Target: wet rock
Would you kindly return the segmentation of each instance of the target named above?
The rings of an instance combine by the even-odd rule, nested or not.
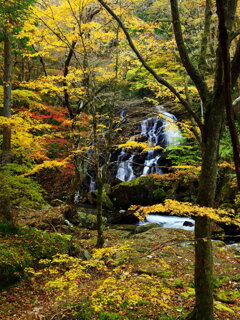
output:
[[[139,222],[139,219],[132,213],[134,212],[124,210],[120,210],[116,212],[111,212],[108,216],[108,223],[115,224],[131,224],[131,223],[135,224]]]
[[[188,221],[184,221],[183,226],[193,227],[194,225],[192,222]]]

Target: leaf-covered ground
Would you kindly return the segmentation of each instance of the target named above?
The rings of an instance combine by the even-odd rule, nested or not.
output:
[[[194,257],[194,247],[192,239],[193,233],[184,230],[156,228],[140,234],[131,234],[126,231],[115,229],[106,229],[106,246],[121,246],[128,242],[132,249],[123,257],[117,254],[114,259],[118,260],[121,266],[121,260],[126,260],[123,268],[130,268],[132,277],[135,278],[139,275],[149,275],[159,280],[163,287],[171,290],[167,303],[169,308],[158,306],[150,301],[143,301],[133,307],[127,304],[119,306],[110,303],[106,309],[98,313],[91,310],[90,296],[108,275],[92,269],[90,278],[79,281],[78,291],[71,296],[65,296],[62,300],[58,299],[60,291],[48,289],[45,285],[47,281],[55,279],[58,275],[41,274],[31,275],[9,288],[0,293],[0,319],[6,320],[11,319],[27,320],[36,319],[50,319],[55,320],[59,319],[112,320],[122,319],[131,320],[139,319],[143,320],[152,319],[179,319],[192,309],[194,302],[194,286],[193,279]],[[240,312],[240,293],[239,256],[235,250],[229,248],[220,241],[215,241],[214,246],[214,278],[215,318],[219,320],[238,320]],[[73,238],[81,248],[92,250],[96,240],[96,231],[84,229],[78,229],[72,232]]]

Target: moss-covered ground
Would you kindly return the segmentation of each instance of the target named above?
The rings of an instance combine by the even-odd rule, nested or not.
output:
[[[116,246],[121,246],[126,242],[130,244],[132,248],[127,259],[131,266],[133,277],[142,274],[153,276],[167,288],[171,290],[170,299],[167,308],[155,305],[147,300],[133,307],[123,304],[120,308],[110,304],[106,309],[97,313],[93,311],[89,298],[91,294],[102,282],[107,274],[92,270],[91,278],[79,281],[79,291],[72,296],[67,296],[62,300],[58,300],[59,294],[58,290],[48,290],[44,284],[49,280],[49,274],[37,274],[24,277],[12,287],[8,287],[0,293],[0,319],[6,320],[11,319],[25,320],[40,319],[56,320],[60,319],[105,320],[136,320],[159,319],[163,320],[180,319],[190,311],[194,304],[194,283],[193,279],[194,267],[194,250],[193,233],[184,230],[156,228],[140,234],[133,234],[128,231],[109,228],[105,230],[105,247]],[[219,320],[238,320],[240,311],[240,295],[239,256],[235,250],[229,248],[223,242],[214,242],[214,286],[215,308],[215,318]],[[52,256],[51,246],[47,245],[47,241],[38,236],[43,233],[34,229],[26,229],[21,233],[6,233],[1,235],[1,255],[6,254],[10,249],[17,253],[12,255],[10,264],[14,265],[17,260],[21,261],[20,256],[31,255],[35,252],[33,261],[35,265],[36,259],[47,255],[39,246],[49,247]],[[77,246],[91,252],[96,242],[96,231],[82,228],[76,228],[68,231]],[[53,244],[58,251],[62,245],[56,232]],[[121,255],[116,255],[114,259],[118,259],[121,264]],[[42,270],[38,267],[37,272]],[[55,276],[51,275],[52,281]],[[12,246],[14,242],[16,246]]]

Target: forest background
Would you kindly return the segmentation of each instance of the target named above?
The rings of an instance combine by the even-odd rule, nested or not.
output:
[[[191,148],[183,146],[171,153],[172,163],[178,165],[176,172],[183,170],[199,177],[198,195],[195,202],[206,208],[202,211],[176,202],[167,211],[205,215],[196,218],[195,278],[196,304],[191,318],[202,319],[213,319],[212,254],[211,244],[212,220],[217,212],[206,207],[214,207],[217,182],[218,162],[225,169],[234,195],[228,206],[227,216],[238,214],[239,148],[237,136],[238,128],[238,87],[240,44],[239,40],[238,1],[195,1],[193,6],[187,1],[152,1],[148,2],[136,1],[109,2],[109,6],[103,2],[67,0],[59,1],[13,1],[1,2],[1,29],[3,60],[1,96],[3,101],[0,122],[2,129],[2,144],[0,180],[1,214],[11,224],[31,209],[37,210],[58,195],[69,204],[71,215],[75,213],[74,195],[83,183],[89,165],[94,168],[97,185],[97,246],[102,247],[104,242],[103,231],[102,203],[109,166],[109,156],[116,144],[120,144],[121,119],[119,114],[124,101],[144,98],[150,104],[165,104],[181,117],[181,127]],[[146,152],[146,146],[139,144],[130,147],[137,147]],[[234,162],[237,175],[233,175]]]

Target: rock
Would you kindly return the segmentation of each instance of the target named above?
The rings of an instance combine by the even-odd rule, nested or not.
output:
[[[109,214],[108,215],[108,223],[115,224],[128,224],[135,223],[135,224],[139,222],[139,220],[134,214],[132,211],[120,210],[117,212],[112,212]]]
[[[51,205],[55,207],[63,205],[64,203],[62,200],[58,199],[53,199],[50,203]]]
[[[175,199],[179,201],[187,201],[191,202],[195,200],[197,192],[197,178],[187,177],[185,175],[175,176],[173,172],[166,180],[164,175],[157,177],[152,175],[142,176],[127,182],[123,182],[113,187],[110,197],[115,208],[120,210],[124,210],[128,208],[133,204],[138,205],[151,205],[155,203],[163,202],[166,198],[171,199]]]
[[[188,221],[184,221],[183,226],[193,227],[194,225],[192,222]]]
[[[78,225],[80,221],[77,211],[75,207],[70,205],[67,205],[62,208],[62,212],[65,219],[66,219],[71,223],[74,225]]]
[[[74,225],[66,219],[65,218],[65,223],[68,227],[73,228],[74,228]]]
[[[97,216],[92,214],[87,213],[79,211],[78,213],[79,221],[79,226],[89,229],[91,229],[95,230],[97,227]],[[103,219],[103,224],[105,224],[107,219],[104,216]]]
[[[147,223],[149,224],[138,225],[126,224],[114,225],[114,228],[121,230],[128,231],[134,234],[143,233],[151,229],[155,228],[159,228],[159,225],[156,223]],[[112,227],[113,229],[113,226]]]
[[[140,267],[136,267],[133,271],[134,273],[141,274],[146,274],[152,276],[160,276],[162,275],[162,271],[160,270],[155,269],[157,268],[149,267],[142,268]]]
[[[104,190],[102,197],[102,202],[103,208],[110,210],[114,210],[114,206],[107,192],[105,191]],[[87,194],[87,199],[90,204],[96,204],[97,196],[97,190],[92,191]]]
[[[142,233],[147,231],[151,229],[161,227],[156,223],[147,223],[149,224],[145,224],[139,225],[137,226],[135,232],[138,233]]]
[[[119,230],[127,231],[133,233],[135,233],[136,229],[138,225],[130,224],[118,224],[111,226],[111,228]]]

